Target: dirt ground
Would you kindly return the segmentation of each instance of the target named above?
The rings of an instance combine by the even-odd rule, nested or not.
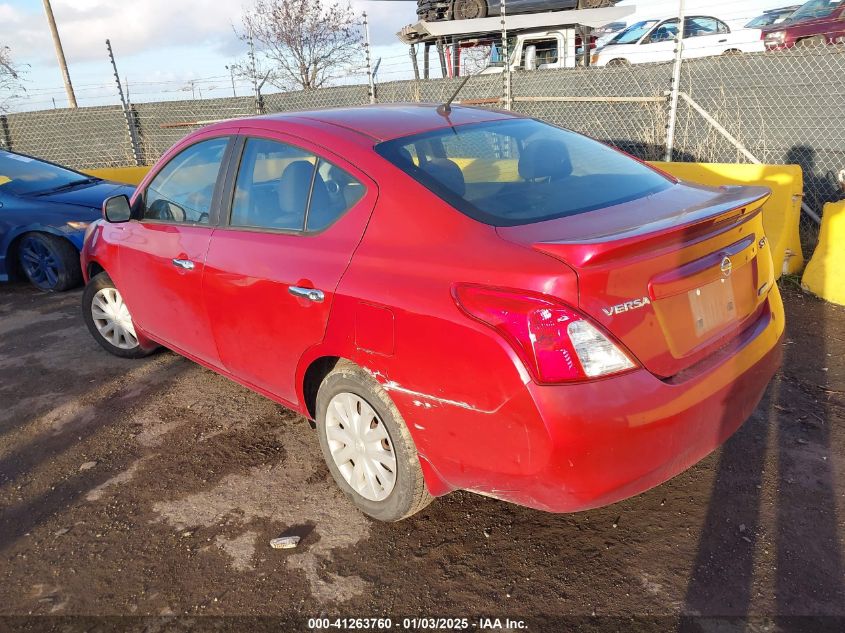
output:
[[[378,524],[355,511],[336,489],[321,458],[316,435],[301,417],[166,350],[143,361],[120,360],[105,353],[87,333],[79,313],[80,292],[45,296],[23,285],[0,286],[0,616],[0,630],[14,623],[32,631],[70,618],[16,619],[7,616],[191,616],[166,622],[236,622],[195,616],[280,616],[231,627],[256,631],[257,622],[271,622],[275,630],[306,630],[310,616],[394,617],[394,631],[404,615],[469,617],[471,630],[486,630],[480,616],[526,620],[529,630],[680,628],[711,631],[845,629],[845,479],[845,310],[817,301],[784,282],[789,324],[785,365],[754,415],[722,449],[676,479],[637,497],[600,510],[570,515],[551,515],[466,493],[449,494],[402,524]],[[271,550],[269,540],[284,533],[303,536],[297,550]]]

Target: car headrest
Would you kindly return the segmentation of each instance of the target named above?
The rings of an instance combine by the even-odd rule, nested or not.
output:
[[[291,163],[285,168],[280,178],[277,191],[280,211],[284,215],[304,215],[311,184],[314,166],[310,161],[299,160]]]
[[[518,165],[519,175],[525,180],[534,180],[542,178],[558,179],[568,177],[572,172],[572,164],[568,149],[563,142],[549,139],[537,139],[526,145],[521,154]]]
[[[409,150],[404,147],[398,148],[399,157],[404,161],[412,165],[414,164],[412,156]]]
[[[464,196],[466,191],[466,186],[463,173],[458,165],[454,162],[445,158],[434,158],[424,162],[421,166],[422,170],[434,178],[441,184],[460,196]]]

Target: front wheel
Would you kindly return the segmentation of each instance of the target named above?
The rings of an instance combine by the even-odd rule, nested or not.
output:
[[[823,36],[816,36],[802,39],[797,42],[797,47],[808,48],[813,48],[822,47],[827,45],[827,39]]]
[[[34,286],[41,290],[51,292],[61,292],[79,285],[82,279],[78,251],[67,239],[45,233],[28,233],[22,237],[17,247],[18,260],[25,275]]]
[[[317,394],[316,419],[320,445],[327,465],[338,486],[357,508],[376,519],[384,521],[397,521],[408,517],[421,510],[433,500],[425,485],[417,451],[403,418],[384,389],[369,375],[353,363],[342,360],[324,379]]]
[[[125,358],[141,358],[150,354],[153,350],[142,347],[138,339],[129,310],[120,293],[108,275],[104,271],[93,277],[84,290],[82,303],[84,320],[93,337],[105,349],[114,355]]]

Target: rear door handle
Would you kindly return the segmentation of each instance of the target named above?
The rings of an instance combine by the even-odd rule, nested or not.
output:
[[[324,301],[324,295],[323,291],[317,289],[294,286],[289,287],[290,294],[296,297],[305,299],[313,302],[320,303]]]
[[[180,259],[176,258],[171,260],[174,266],[181,268],[185,270],[192,270],[196,267],[193,261],[185,259]]]

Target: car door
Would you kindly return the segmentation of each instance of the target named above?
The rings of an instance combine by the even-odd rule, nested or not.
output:
[[[678,31],[678,18],[663,21],[652,30],[647,37],[642,40],[637,49],[631,56],[631,63],[662,62],[674,60],[675,41]]]
[[[306,350],[322,341],[338,283],[360,241],[377,196],[376,185],[354,166],[303,140],[268,132],[241,139],[237,153],[241,158],[224,195],[229,204],[225,219],[212,237],[206,261],[204,295],[222,365],[232,376],[288,402],[296,402],[295,374],[299,361]]]
[[[729,31],[726,25],[715,18],[699,16],[690,16],[685,19],[684,38],[684,58],[694,58],[719,55],[729,48]]]
[[[133,213],[137,218],[121,226],[124,232],[119,250],[119,278],[116,282],[132,313],[136,325],[160,342],[184,354],[215,366],[220,365],[201,292],[205,258],[216,218],[215,207],[222,181],[221,169],[233,144],[234,135],[218,132],[214,136],[197,140],[176,152],[157,172],[141,192],[135,197]]]

